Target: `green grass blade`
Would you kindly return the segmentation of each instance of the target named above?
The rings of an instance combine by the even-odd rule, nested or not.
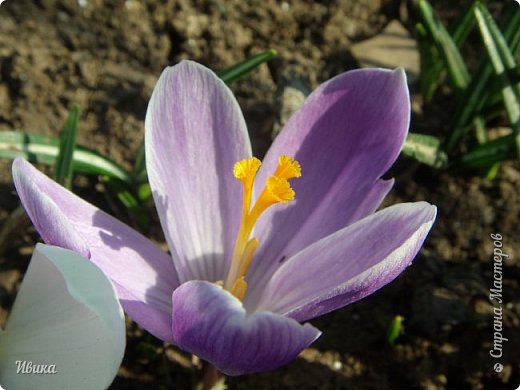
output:
[[[132,175],[135,181],[140,182],[146,181],[147,173],[146,175],[146,170],[145,151],[144,142],[142,142],[138,150],[136,159],[134,165]]]
[[[416,26],[416,31],[421,60],[421,72],[420,85],[422,94],[426,101],[430,100],[438,87],[441,84],[445,74],[445,64],[430,36],[427,32],[423,24],[419,23]],[[452,38],[456,47],[460,48],[467,38],[474,26],[475,22],[473,9],[476,4],[472,3],[467,7],[466,11],[462,13],[460,18],[455,21],[450,29]]]
[[[58,153],[55,164],[55,180],[59,183],[70,189],[72,180],[73,168],[73,155],[76,145],[76,141],[79,124],[80,110],[78,106],[74,105],[69,114],[66,122],[62,131]]]
[[[115,178],[103,177],[102,178],[108,192],[117,198],[125,208],[129,214],[134,225],[136,225],[142,231],[149,229],[150,221],[149,216],[142,207],[142,203],[138,199],[135,194],[135,187],[130,186],[125,182]]]
[[[437,168],[441,168],[448,165],[448,157],[441,149],[441,143],[439,139],[433,136],[413,133],[409,133],[404,145],[402,152],[403,154],[413,158],[422,163]]]
[[[441,54],[444,61],[451,81],[455,89],[460,93],[467,85],[470,79],[469,74],[461,55],[455,43],[438,18],[433,9],[427,0],[419,0],[419,8],[423,21],[425,27],[433,39],[437,48]]]
[[[275,57],[277,54],[276,50],[270,49],[265,51],[251,57],[247,59],[224,70],[217,72],[217,74],[226,84],[230,84],[247,74],[263,63]]]
[[[118,198],[126,209],[133,209],[137,208],[140,204],[138,200],[134,195],[131,190],[126,183],[116,179],[105,177],[104,176],[103,181],[108,190]]]
[[[471,150],[457,160],[455,166],[462,166],[466,168],[477,169],[489,169],[493,164],[510,159],[513,155],[513,149],[512,145],[514,144],[515,140],[514,134],[509,134],[479,146]]]
[[[488,10],[480,4],[478,4],[475,10],[475,16],[486,48],[492,64],[497,74],[503,73],[506,69],[513,68],[516,66],[515,59],[509,47],[505,37],[502,34]]]
[[[492,97],[492,91],[496,91],[493,68],[489,60],[486,57],[481,63],[478,69],[472,77],[463,97],[459,101],[452,127],[454,129],[450,135],[446,143],[445,150],[449,154],[471,128],[477,115],[491,103],[489,101]],[[513,55],[516,56],[520,49],[520,29],[517,28],[520,23],[520,13],[506,7],[504,12],[510,19],[505,23],[504,32],[504,37],[509,44]],[[515,84],[518,80],[514,73],[509,75]],[[477,137],[479,137],[479,130],[477,127]],[[481,118],[476,120],[480,122],[484,120]],[[494,84],[490,88],[490,83]]]
[[[60,141],[58,138],[13,131],[0,131],[0,158],[11,160],[19,156],[23,156],[32,163],[42,163],[47,165],[54,166],[58,155]],[[86,174],[101,175],[119,179],[128,183],[133,183],[128,173],[115,162],[86,147],[77,146],[73,154],[73,161],[74,171]]]
[[[394,346],[396,341],[400,335],[404,333],[404,328],[403,324],[404,320],[404,317],[396,314],[388,326],[386,338],[388,345],[393,346]]]
[[[475,128],[475,133],[477,140],[479,144],[483,144],[487,142],[488,141],[486,125],[485,120],[480,116],[478,116],[473,119],[473,123]]]
[[[448,138],[445,149],[449,154],[471,128],[471,124],[474,118],[484,105],[489,95],[487,89],[490,78],[492,75],[492,68],[486,63],[482,63],[464,93],[459,102],[452,127],[454,129]]]
[[[421,93],[426,101],[430,101],[438,87],[444,78],[444,64],[435,45],[428,34],[423,24],[419,23],[416,26],[417,42],[420,55],[420,87]]]
[[[519,83],[520,81],[520,65],[517,65],[517,66],[511,69],[510,69],[508,77],[515,83]],[[520,16],[520,13],[519,14]]]
[[[496,75],[502,79],[503,83],[502,93],[506,112],[514,132],[518,156],[520,157],[520,86],[509,79],[508,72],[516,67],[515,59],[503,35],[496,25],[490,13],[482,5],[478,5],[475,10],[475,14],[485,47]]]
[[[456,46],[460,48],[467,38],[471,32],[475,24],[474,11],[474,7],[476,6],[476,2],[472,2],[456,21],[455,21],[451,30],[451,36]]]
[[[508,43],[511,50],[515,57],[520,49],[520,30],[518,27],[520,24],[520,12],[518,12],[518,6],[515,2],[511,2],[506,5],[503,12],[507,20],[502,28],[504,37]]]

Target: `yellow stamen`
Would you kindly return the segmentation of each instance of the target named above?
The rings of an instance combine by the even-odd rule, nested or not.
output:
[[[244,159],[236,163],[233,170],[234,176],[243,183],[243,210],[241,223],[236,240],[230,269],[223,287],[242,300],[247,290],[247,284],[245,280],[245,275],[259,242],[256,238],[249,238],[256,223],[261,214],[269,207],[277,203],[287,203],[295,199],[295,193],[287,180],[301,176],[301,168],[299,163],[290,156],[280,156],[275,174],[267,179],[265,187],[251,209],[251,202],[254,180],[261,163],[257,158]]]
[[[283,155],[279,157],[278,161],[279,163],[274,175],[274,176],[286,179],[299,178],[301,175],[301,167],[299,163],[291,157]]]
[[[261,161],[253,156],[252,158],[245,159],[237,162],[234,166],[233,171],[234,176],[239,180],[243,181],[244,180],[253,180],[258,170],[261,165]]]
[[[242,300],[245,295],[247,288],[247,283],[245,280],[244,276],[237,278],[230,292],[240,300]]]
[[[259,243],[258,239],[254,238],[253,238],[248,241],[242,257],[240,261],[241,267],[240,265],[239,274],[238,272],[239,277],[245,277],[246,272],[248,267],[257,248],[259,244]]]
[[[276,176],[272,176],[267,179],[266,187],[268,194],[266,195],[268,200],[274,204],[279,202],[283,203],[287,203],[295,198],[295,193],[291,187],[287,179],[281,178]]]
[[[286,179],[281,178],[274,176],[272,176],[267,179],[266,186],[257,200],[248,217],[248,222],[250,225],[251,230],[262,213],[269,207],[277,203],[287,203],[295,199],[295,193]]]
[[[243,183],[243,215],[242,220],[246,217],[247,212],[249,211],[252,195],[253,185],[256,174],[258,170],[261,165],[261,161],[254,157],[242,160],[234,164],[233,172],[234,176]]]

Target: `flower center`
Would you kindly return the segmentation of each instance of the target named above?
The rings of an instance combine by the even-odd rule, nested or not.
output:
[[[254,237],[250,238],[253,228],[261,214],[268,208],[277,203],[287,203],[295,199],[295,193],[287,180],[301,176],[301,168],[299,163],[290,156],[279,156],[278,165],[274,174],[267,179],[265,187],[252,207],[251,204],[254,180],[262,162],[254,157],[238,161],[234,166],[233,173],[236,179],[243,183],[243,209],[241,222],[235,243],[231,265],[224,287],[242,301],[247,289],[247,284],[244,278],[254,253],[260,242]]]

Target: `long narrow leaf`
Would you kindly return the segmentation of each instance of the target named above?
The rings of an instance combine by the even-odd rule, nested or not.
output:
[[[453,24],[452,28],[450,28],[451,36],[456,46],[460,48],[467,38],[471,32],[475,24],[474,11],[475,5],[476,7],[476,2],[471,2],[466,9],[461,15]]]
[[[263,52],[253,56],[243,61],[224,70],[216,73],[226,84],[230,84],[250,72],[263,63],[275,57],[277,54],[276,50],[270,49]]]
[[[150,224],[149,216],[144,210],[140,201],[136,196],[134,187],[127,185],[129,184],[118,179],[106,177],[101,177],[109,193],[114,195],[123,205],[131,218],[133,223],[138,226],[141,231],[147,230]]]
[[[426,101],[430,101],[439,85],[441,84],[444,78],[444,64],[435,45],[426,30],[423,24],[419,23],[416,26],[417,42],[420,55],[420,87],[421,93]]]
[[[55,178],[57,182],[64,185],[70,189],[72,180],[73,168],[73,155],[75,148],[79,122],[80,110],[78,106],[74,105],[70,112],[61,134],[60,143],[55,165]]]
[[[431,35],[435,43],[445,62],[447,70],[454,88],[460,92],[466,87],[469,81],[469,74],[461,55],[455,43],[438,18],[433,9],[427,0],[419,0],[419,8],[425,27]]]
[[[453,149],[471,128],[472,118],[476,117],[488,104],[494,104],[489,101],[494,91],[498,89],[489,83],[496,83],[492,80],[494,73],[493,68],[488,58],[484,58],[479,67],[472,77],[463,97],[460,99],[453,124],[454,131],[449,135],[445,148],[449,154]],[[520,24],[520,14],[517,10],[506,7],[504,11],[508,19],[504,28],[504,37],[508,43],[515,58],[520,50],[520,30],[518,27]],[[514,83],[518,83],[518,78],[510,74],[510,78]]]
[[[509,79],[508,72],[516,67],[515,59],[509,48],[505,39],[495,23],[492,17],[484,6],[478,5],[475,11],[475,14],[487,52],[493,67],[494,71],[504,82],[502,92],[506,111],[515,135],[518,156],[520,157],[520,87]]]
[[[138,150],[132,174],[133,177],[136,182],[145,182],[147,179],[146,169],[145,152],[144,142],[142,142]]]
[[[54,166],[59,150],[59,139],[35,134],[31,134],[13,131],[0,131],[0,158],[11,160],[19,156],[23,156],[30,161],[34,163],[41,163]],[[86,174],[101,175],[119,179],[128,183],[132,183],[130,176],[126,171],[115,162],[88,148],[79,146],[74,150],[73,159],[74,171]]]
[[[449,154],[470,129],[478,112],[480,112],[486,101],[489,95],[488,88],[489,80],[492,75],[492,69],[489,64],[483,62],[472,79],[468,86],[459,100],[459,102],[452,127],[454,129],[448,138],[445,148]],[[479,123],[484,120],[478,119]]]
[[[464,166],[465,168],[480,169],[487,169],[494,164],[511,158],[513,155],[513,150],[512,146],[515,142],[513,134],[509,134],[479,146],[462,156],[454,165]]]
[[[444,60],[441,57],[431,37],[427,32],[423,24],[419,23],[416,27],[416,30],[421,60],[421,72],[420,85],[422,94],[426,101],[430,100],[438,87],[442,82],[444,78],[446,67]],[[449,30],[453,41],[456,47],[460,48],[467,38],[473,28],[475,23],[474,10],[475,3],[471,3],[458,19],[452,23]]]
[[[504,37],[508,43],[511,50],[515,57],[516,57],[520,48],[520,30],[518,27],[520,23],[520,16],[519,7],[517,3],[513,1],[507,4],[504,8],[503,13],[505,16],[506,21],[502,29]]]
[[[403,154],[413,158],[422,163],[437,168],[446,167],[448,163],[448,157],[441,149],[441,143],[439,139],[433,136],[413,133],[409,133],[402,151]]]

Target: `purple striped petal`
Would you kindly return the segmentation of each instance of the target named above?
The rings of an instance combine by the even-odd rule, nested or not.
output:
[[[164,340],[171,340],[171,293],[179,284],[171,258],[158,247],[136,231],[83,200],[50,179],[20,157],[13,162],[13,180],[23,205],[38,231],[46,243],[64,247],[88,256],[114,283],[123,308],[132,318],[151,333]]]
[[[183,284],[173,293],[172,300],[173,322],[173,335],[175,343],[181,348],[194,354],[211,363],[228,376],[246,374],[274,369],[289,362],[320,336],[321,332],[309,324],[300,325],[295,320],[268,312],[247,313],[238,299],[217,285],[203,281],[191,281]]]
[[[372,293],[396,278],[411,262],[418,252],[434,221],[436,214],[436,207],[424,202],[400,204],[384,209],[313,244],[286,261],[271,278],[258,305],[250,310],[266,310],[285,315],[300,321],[304,321],[324,314],[358,300]]]
[[[242,190],[232,173],[234,162],[251,156],[251,148],[244,119],[236,100],[227,86],[210,70],[194,62],[184,61],[175,66],[164,70],[154,90],[147,112],[145,142],[148,175],[163,229],[171,251],[174,255],[176,268],[181,282],[194,279],[215,281],[225,279],[241,215]]]
[[[302,177],[292,182],[296,195],[296,201],[288,205],[275,206],[261,217],[255,232],[260,241],[260,246],[256,256],[261,262],[253,261],[249,275],[259,290],[251,291],[251,295],[257,295],[267,280],[266,276],[275,271],[280,259],[289,257],[316,241],[374,212],[394,183],[378,179],[388,170],[399,154],[408,131],[410,112],[409,94],[403,70],[390,71],[373,69],[351,71],[338,76],[325,83],[313,92],[299,111],[291,118],[270,149],[259,172],[257,184],[263,184],[265,177],[274,171],[278,156],[286,154],[293,156],[302,164]]]

